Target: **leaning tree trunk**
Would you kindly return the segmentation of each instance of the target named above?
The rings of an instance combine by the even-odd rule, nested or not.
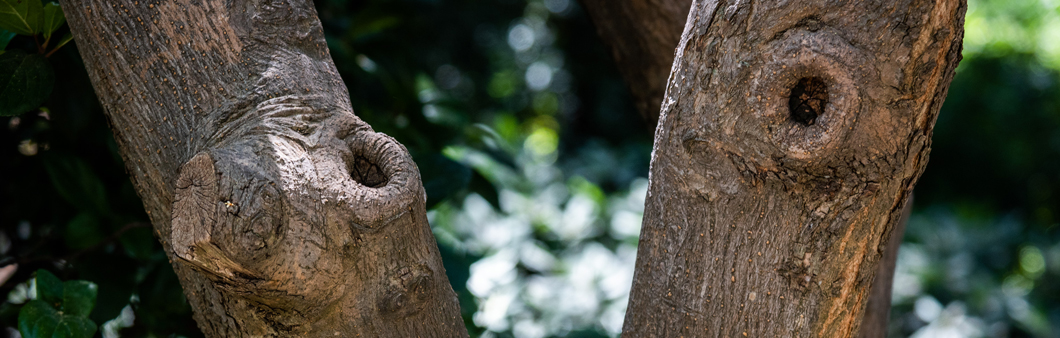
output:
[[[352,113],[347,91],[331,60],[312,1],[300,0],[64,0],[63,5],[90,77],[109,119],[128,171],[180,280],[200,328],[208,337],[291,336],[375,336],[379,337],[466,336],[455,295],[450,286],[425,215],[425,195],[417,169],[405,148],[393,139],[373,131]]]
[[[840,3],[823,1],[759,2],[694,1],[673,64],[655,138],[649,190],[633,286],[623,336],[652,336],[851,337],[857,335],[876,269],[916,182],[926,165],[933,126],[960,57],[965,2],[958,0],[869,1]]]
[[[638,110],[651,127],[655,129],[670,67],[673,63],[674,49],[678,44],[692,0],[635,0],[619,1],[597,0],[582,0],[583,4],[593,19],[600,37],[608,44],[619,69],[629,86]],[[861,338],[879,338],[886,337],[888,319],[890,312],[893,277],[897,254],[909,215],[911,200],[906,205],[900,221],[892,231],[877,268],[861,326]]]

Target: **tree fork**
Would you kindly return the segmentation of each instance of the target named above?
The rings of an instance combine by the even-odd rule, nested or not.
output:
[[[656,134],[647,203],[624,336],[852,337],[857,334],[879,261],[908,201],[914,184],[926,166],[932,129],[960,56],[965,2],[956,0],[933,0],[848,2],[800,1],[782,3],[694,1],[671,72]]]
[[[448,282],[425,212],[425,194],[418,171],[406,149],[390,137],[375,132],[352,113],[348,92],[330,58],[316,12],[309,0],[167,0],[143,1],[63,0],[63,6],[94,87],[105,110],[128,171],[190,303],[199,326],[208,337],[289,336],[419,336],[436,337],[467,336],[454,292]]]

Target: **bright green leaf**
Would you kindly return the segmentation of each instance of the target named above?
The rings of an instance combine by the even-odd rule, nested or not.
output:
[[[43,56],[38,54],[28,54],[20,50],[13,50],[0,55],[0,116],[18,115],[39,107],[51,93],[54,82],[54,72],[51,66]]]
[[[42,270],[37,270],[35,279],[37,292],[37,299],[41,300],[52,306],[57,306],[63,301],[64,287],[63,282],[53,274],[46,270],[40,269]]]
[[[0,0],[0,28],[24,35],[34,35],[38,33],[43,22],[43,7],[40,0]]]
[[[64,282],[64,287],[63,300],[61,308],[63,313],[66,315],[87,317],[95,305],[98,288],[95,283],[82,280],[72,280]]]
[[[65,21],[64,15],[60,5],[54,2],[49,2],[43,6],[43,19],[40,31],[44,34],[45,39],[50,39],[52,33],[62,26]]]

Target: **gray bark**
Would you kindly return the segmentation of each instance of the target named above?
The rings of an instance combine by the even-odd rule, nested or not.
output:
[[[930,0],[848,2],[801,1],[780,3],[696,1],[692,6],[673,65],[655,137],[649,191],[633,287],[623,336],[652,336],[851,337],[857,334],[876,271],[917,179],[926,166],[932,129],[960,56],[965,2],[954,0]]]
[[[449,284],[425,214],[425,196],[418,170],[404,147],[391,138],[375,132],[353,114],[347,91],[331,60],[317,15],[309,0],[169,0],[143,1],[63,0],[63,6],[94,87],[107,114],[128,171],[184,289],[200,328],[208,337],[323,336],[431,337],[467,336],[454,293]]]

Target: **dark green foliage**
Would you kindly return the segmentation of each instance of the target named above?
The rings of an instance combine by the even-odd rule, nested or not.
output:
[[[96,331],[97,325],[87,317],[95,304],[97,291],[96,284],[81,280],[72,280],[63,282],[46,270],[38,270],[36,278],[37,292],[37,299],[31,300],[24,305],[19,313],[18,322],[19,332],[26,338],[76,338],[91,337]]]
[[[43,19],[43,7],[40,0],[0,0],[0,28],[8,30],[23,35],[35,35],[41,31]]]
[[[53,32],[59,29],[65,21],[65,18],[61,8],[56,2],[49,2],[43,6],[43,12],[40,31],[44,34],[45,39],[50,39]]]
[[[16,115],[37,107],[50,95],[54,81],[54,73],[51,67],[42,55],[36,54],[28,54],[20,50],[14,50],[0,54],[0,116]]]
[[[66,22],[61,7],[53,1],[43,5],[40,0],[0,0],[0,116],[18,115],[39,107],[51,93],[55,77],[52,67],[45,59],[73,38],[68,33],[47,53],[51,36]],[[37,54],[28,54],[21,49],[5,50],[16,34],[34,37],[41,33],[44,37],[43,45],[35,40]]]

